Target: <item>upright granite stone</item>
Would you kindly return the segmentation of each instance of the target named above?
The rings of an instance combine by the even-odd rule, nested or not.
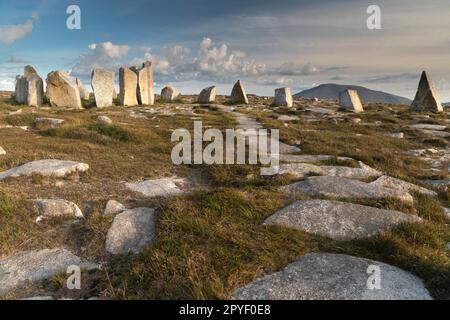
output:
[[[134,106],[138,105],[137,96],[137,89],[138,79],[136,73],[130,69],[123,67],[121,67],[119,71],[119,76],[120,94],[119,101],[120,105],[125,106]]]
[[[107,70],[95,68],[92,73],[91,78],[91,84],[94,94],[96,105],[99,108],[108,107],[112,106],[113,102],[115,81],[115,72]]]
[[[174,88],[170,86],[167,86],[163,88],[161,92],[161,100],[166,101],[173,101],[177,99],[179,97],[180,93]]]
[[[436,90],[433,82],[431,78],[426,71],[423,71],[415,98],[411,106],[411,110],[418,112],[425,111],[429,111],[437,113],[443,112],[443,108],[438,94]]]
[[[360,98],[357,91],[355,90],[345,90],[339,94],[339,103],[342,108],[351,111],[358,113],[360,113],[364,111]]]
[[[80,94],[78,87],[75,83],[71,81],[69,75],[64,71],[55,71],[48,74],[47,79],[47,95],[50,101],[50,104],[55,107],[64,107],[71,108],[82,109]]]
[[[275,93],[274,102],[273,101],[274,106],[279,106],[292,107],[293,105],[293,100],[291,90],[290,88],[278,88],[280,89],[275,89]]]
[[[234,86],[231,93],[231,102],[235,104],[247,104],[249,103],[247,95],[244,87],[240,81],[239,79],[236,84]]]
[[[137,75],[138,79],[137,95],[138,103],[141,105],[153,105],[155,97],[154,87],[153,68],[152,62],[147,61],[143,64],[141,69],[134,69],[134,71]]]
[[[24,69],[24,76],[17,76],[16,79],[15,93],[16,101],[21,104],[25,104],[29,106],[40,107],[43,103],[44,90],[43,81],[39,76],[36,71],[32,66],[26,66]]]
[[[83,100],[89,100],[90,96],[90,94],[88,90],[86,88],[82,83],[80,79],[78,78],[77,77],[75,81],[80,93],[80,98]]]
[[[216,98],[216,86],[213,86],[203,89],[199,95],[198,99],[198,103],[203,104],[207,104],[215,102]]]

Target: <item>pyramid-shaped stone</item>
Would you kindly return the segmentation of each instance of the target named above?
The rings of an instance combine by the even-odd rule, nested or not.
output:
[[[424,111],[429,111],[438,113],[439,112],[443,112],[443,108],[438,94],[436,90],[433,82],[431,78],[426,71],[423,71],[415,98],[411,106],[411,110],[419,112]]]
[[[364,112],[364,111],[358,92],[355,90],[346,90],[342,92],[341,92],[339,96],[339,103],[342,108],[346,110],[352,111],[358,113]]]
[[[236,84],[234,86],[232,90],[231,97],[231,102],[235,104],[247,104],[249,103],[248,98],[245,91],[244,87],[240,81],[239,79]]]

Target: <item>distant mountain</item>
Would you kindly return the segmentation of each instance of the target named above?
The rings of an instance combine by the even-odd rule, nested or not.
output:
[[[403,97],[379,91],[375,91],[364,87],[351,85],[326,84],[322,84],[314,88],[306,90],[294,95],[295,98],[304,98],[311,99],[315,98],[322,99],[339,100],[339,93],[348,89],[357,90],[361,99],[363,103],[379,103],[396,104],[409,105],[413,102],[411,100]]]
[[[443,103],[443,106],[448,107],[450,107],[450,102],[446,102],[448,103]]]

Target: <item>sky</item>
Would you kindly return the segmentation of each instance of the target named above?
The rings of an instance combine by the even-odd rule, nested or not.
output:
[[[422,70],[427,70],[431,75],[443,101],[450,101],[450,3],[446,0],[314,0],[214,0],[138,0],[134,1],[104,0],[91,1],[41,0],[1,0],[0,5],[0,90],[13,90],[15,76],[22,73],[24,65],[33,64],[43,79],[52,70],[66,70],[74,77],[79,77],[90,90],[90,74],[94,67],[114,69],[117,75],[119,66],[137,66],[147,60],[154,62],[156,89],[169,85],[177,87],[182,93],[193,94],[208,86],[217,85],[219,94],[229,94],[235,81],[239,79],[244,83],[248,92],[263,95],[272,95],[276,87],[291,87],[294,93],[324,83],[334,83],[360,85],[410,98],[414,97]],[[66,11],[70,5],[78,5],[81,11],[81,29],[69,30],[65,24],[70,15]],[[372,30],[367,27],[369,5],[377,5],[381,10],[381,29]]]

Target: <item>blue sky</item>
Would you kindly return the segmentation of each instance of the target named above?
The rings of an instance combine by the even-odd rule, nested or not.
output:
[[[450,6],[447,0],[420,1],[416,0],[375,1],[357,0],[318,0],[314,1],[292,0],[243,0],[239,1],[173,0],[106,1],[24,0],[19,1],[1,0],[0,5],[0,89],[12,89],[15,77],[26,64],[33,64],[44,79],[48,71],[64,69],[79,77],[89,87],[90,70],[94,67],[104,67],[117,70],[120,65],[136,65],[147,59],[155,63],[155,78],[158,88],[170,83],[186,93],[196,93],[203,87],[216,84],[220,93],[228,93],[235,79],[243,80],[249,92],[271,95],[276,87],[291,86],[294,92],[323,83],[357,84],[413,98],[421,72],[424,68],[431,73],[443,100],[450,102]],[[368,30],[366,26],[367,8],[371,3],[381,7],[382,30]],[[66,26],[66,8],[74,3],[81,8],[81,30],[68,30]]]

